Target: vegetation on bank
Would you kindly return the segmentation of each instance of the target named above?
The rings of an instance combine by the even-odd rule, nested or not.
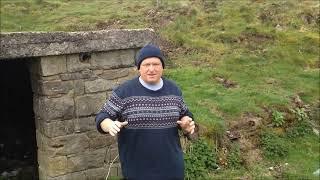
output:
[[[238,1],[228,0],[163,0],[157,5],[156,1],[137,1],[115,0],[110,1],[90,0],[1,0],[1,32],[12,31],[71,31],[94,30],[117,28],[154,28],[160,36],[161,47],[165,50],[169,65],[165,75],[176,81],[183,90],[185,99],[200,125],[200,139],[186,145],[186,162],[187,178],[214,179],[255,178],[318,179],[312,173],[320,168],[319,137],[312,131],[319,130],[320,125],[319,108],[319,70],[320,66],[319,47],[320,3],[315,0],[267,0],[242,0]],[[254,122],[253,128],[245,125]],[[241,135],[236,138],[237,133]]]

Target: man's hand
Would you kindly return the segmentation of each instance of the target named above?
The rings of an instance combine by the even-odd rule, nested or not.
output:
[[[115,121],[112,120],[107,118],[108,119],[104,119],[100,124],[101,127],[103,131],[108,132],[110,135],[115,136],[119,131],[120,133],[120,129],[124,126],[128,124],[128,122],[127,121],[123,122]]]
[[[179,124],[183,131],[187,133],[193,134],[195,129],[195,125],[193,120],[189,116],[186,116],[182,117],[178,122],[177,120],[177,124]]]

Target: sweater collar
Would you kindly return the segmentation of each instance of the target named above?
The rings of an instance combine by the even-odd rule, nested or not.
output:
[[[156,84],[154,84],[146,83],[141,77],[140,75],[139,80],[140,84],[146,88],[153,91],[156,91],[162,88],[163,86],[163,80],[164,79],[160,78],[160,82]]]

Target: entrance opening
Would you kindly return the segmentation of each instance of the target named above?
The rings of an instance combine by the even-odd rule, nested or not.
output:
[[[37,147],[36,142],[36,132],[34,115],[33,110],[33,95],[31,87],[31,80],[28,65],[28,59],[16,59],[14,60],[0,60],[0,117],[1,121],[0,130],[0,179],[38,179]]]

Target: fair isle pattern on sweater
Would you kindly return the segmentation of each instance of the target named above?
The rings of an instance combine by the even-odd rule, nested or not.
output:
[[[101,110],[101,112],[105,112],[109,114],[112,118],[120,117],[124,120],[129,122],[126,128],[131,129],[152,129],[167,128],[176,127],[177,125],[176,121],[184,114],[187,112],[187,108],[181,96],[170,95],[164,96],[155,97],[145,96],[133,96],[122,99],[114,92],[113,92],[110,97]]]
[[[138,77],[124,83],[115,89],[97,115],[95,119],[98,131],[102,133],[107,133],[102,130],[100,124],[104,119],[109,118],[113,120],[124,121],[128,121],[128,125],[122,128],[118,135],[119,154],[123,176],[128,179],[151,179],[155,180],[170,179],[184,179],[184,168],[183,153],[179,139],[179,128],[176,123],[181,117],[186,116],[193,117],[191,113],[186,106],[183,100],[181,91],[177,85],[173,82],[164,78],[162,88],[156,91],[152,91],[141,84]]]

